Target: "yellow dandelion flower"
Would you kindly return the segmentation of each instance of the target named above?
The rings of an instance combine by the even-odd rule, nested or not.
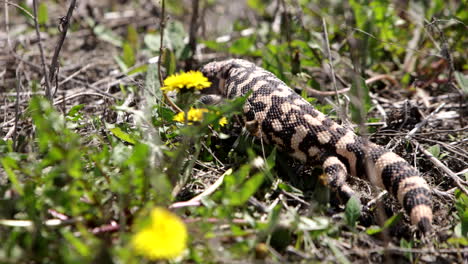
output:
[[[219,125],[222,126],[226,125],[228,122],[226,117],[222,117],[219,121]]]
[[[197,71],[191,71],[183,73],[174,74],[168,77],[164,81],[164,86],[160,88],[165,92],[172,91],[180,91],[180,89],[189,89],[193,88],[197,90],[201,90],[207,88],[211,86],[211,82],[209,82],[207,77],[204,76],[201,72]]]
[[[173,259],[181,255],[186,248],[187,240],[188,236],[186,226],[179,217],[167,210],[160,207],[156,207],[151,212],[150,223],[137,232],[132,238],[131,243],[137,254],[141,255],[151,260],[166,259]]]
[[[209,110],[205,108],[197,108],[199,109],[194,108],[190,108],[190,109],[187,113],[187,118],[188,124],[192,125],[194,121],[195,122],[202,122],[204,113],[209,112]],[[185,114],[184,112],[180,112],[174,116],[173,119],[174,121],[182,123],[185,121]],[[219,121],[219,125],[223,126],[227,124],[227,119],[226,117],[222,117]]]

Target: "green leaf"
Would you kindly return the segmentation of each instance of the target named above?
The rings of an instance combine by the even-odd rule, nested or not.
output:
[[[139,73],[143,73],[147,71],[148,67],[148,65],[146,64],[139,66],[127,72],[127,74],[128,76],[133,75]]]
[[[468,239],[465,235],[465,237],[452,237],[447,240],[447,243],[457,246],[462,246],[467,247],[468,245]]]
[[[114,56],[114,59],[117,63],[119,67],[122,72],[127,72],[128,70],[128,68],[125,62],[122,57],[118,56]]]
[[[394,215],[385,221],[383,228],[385,229],[389,228],[393,226],[402,218],[402,214],[401,213],[397,213],[399,214]]]
[[[127,28],[127,35],[126,39],[133,49],[136,50],[139,48],[139,38],[138,33],[135,27],[131,25],[130,24]]]
[[[356,226],[357,220],[359,217],[361,213],[361,209],[362,205],[361,206],[360,200],[353,196],[348,200],[348,201],[346,205],[345,214],[345,219],[348,225],[353,228]]]
[[[363,79],[359,78],[358,83],[354,80],[350,91],[352,96],[351,101],[351,115],[352,121],[358,124],[363,124],[366,120],[366,115],[372,105],[368,87]]]
[[[263,0],[247,0],[247,3],[249,7],[253,9],[261,15],[263,15],[267,6],[267,1]]]
[[[80,104],[73,106],[66,115],[72,117],[74,116],[82,109],[83,109],[85,105],[83,104]]]
[[[76,249],[74,250],[77,250],[81,256],[90,256],[92,251],[90,247],[88,246],[70,231],[63,229],[62,232],[62,234],[66,241]]]
[[[155,104],[159,102],[162,102],[162,92],[160,89],[160,84],[159,79],[158,68],[157,64],[153,63],[148,65],[148,68],[146,74],[146,79],[145,81],[146,89],[143,89],[143,92],[146,99],[145,101],[150,105],[147,106],[151,107]]]
[[[406,241],[403,237],[400,241],[400,247],[410,249],[414,248],[413,247],[413,242],[411,241]],[[407,258],[408,258],[411,263],[413,263],[413,255],[411,252],[408,252],[404,253]]]
[[[98,25],[93,28],[94,35],[95,34],[100,39],[104,41],[108,42],[114,45],[115,46],[120,47],[124,44],[122,38],[111,30],[102,25]]]
[[[393,226],[402,218],[402,214],[400,213],[395,215],[394,215],[385,221],[383,227],[378,227],[372,226],[374,227],[369,227],[366,231],[367,234],[370,235],[374,235],[383,231],[384,230]]]
[[[468,210],[467,208],[461,216],[461,234],[464,238],[465,237],[468,235]]]
[[[134,51],[132,47],[129,42],[124,42],[123,47],[123,54],[122,59],[126,66],[129,67],[133,66],[135,63],[135,56]]]
[[[434,157],[438,158],[440,154],[440,147],[437,143],[437,145],[434,145],[430,147],[427,149]]]
[[[236,197],[238,199],[232,199],[231,202],[234,205],[242,205],[254,194],[261,185],[262,184],[264,179],[264,174],[260,172],[258,173],[257,173],[248,180],[245,183]]]
[[[253,50],[255,43],[255,38],[249,37],[244,37],[238,39],[233,42],[229,49],[229,52],[234,54],[243,55],[249,54]]]
[[[463,236],[467,236],[468,234],[468,196],[463,193],[459,190],[456,190],[455,195],[456,199],[455,206],[457,210],[457,214],[460,220],[460,235]]]
[[[372,226],[366,229],[366,233],[369,235],[374,235],[379,233],[383,231],[384,229],[381,227],[376,226]]]
[[[158,34],[146,34],[144,37],[144,42],[147,47],[151,50],[155,52],[159,52],[160,46],[160,35]]]
[[[166,29],[165,30],[165,45],[171,49],[174,53],[176,57],[180,59],[185,46],[184,40],[187,35],[184,29],[184,27],[182,23],[178,21],[174,21],[170,23],[169,23]]]
[[[18,166],[16,162],[13,158],[9,157],[4,157],[6,158],[1,159],[1,163],[13,187],[20,195],[24,194],[23,188],[18,179],[18,178],[14,172],[13,169],[18,169]]]
[[[168,76],[173,74],[175,72],[176,68],[176,59],[175,54],[170,50],[165,48],[163,56],[163,60],[162,62],[166,70],[166,73]]]
[[[113,134],[113,135],[122,140],[128,143],[132,144],[136,144],[136,142],[137,142],[133,136],[125,132],[119,127],[115,127],[108,130]]]
[[[465,94],[468,93],[468,76],[463,74],[463,73],[456,71],[455,70],[454,75],[456,80],[458,84],[462,90]]]
[[[248,178],[251,169],[250,165],[246,165],[243,166],[233,174],[229,175],[224,179],[225,189],[224,191],[225,195],[223,201],[227,204],[233,206],[237,206],[244,205],[247,200],[256,192],[263,182],[264,178],[264,172],[259,172]]]
[[[45,25],[47,24],[49,19],[48,14],[47,4],[45,2],[41,2],[38,8],[38,21],[39,25]]]
[[[346,257],[341,250],[337,248],[333,242],[329,239],[326,239],[327,244],[328,246],[331,250],[336,258],[337,262],[343,264],[351,264],[351,263]]]

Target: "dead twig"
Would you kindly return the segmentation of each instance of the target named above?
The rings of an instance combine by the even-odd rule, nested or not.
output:
[[[162,74],[162,70],[161,68],[163,55],[164,53],[164,45],[163,47],[164,39],[164,33],[166,20],[165,15],[165,0],[162,0],[161,12],[160,27],[160,45],[158,61],[158,74],[160,85],[160,87],[163,87],[164,85]],[[175,111],[179,112],[183,112],[168,96],[165,92],[162,92],[164,98],[173,109]]]
[[[330,67],[331,73],[332,82],[334,90],[336,95],[338,95],[338,91],[334,68],[333,63],[333,59],[331,54],[331,50],[330,48],[328,35],[326,22],[324,17],[322,20],[322,22],[324,33],[324,44],[328,58],[328,62]],[[340,101],[337,98],[340,111],[342,109]]]
[[[44,52],[42,45],[42,41],[41,39],[38,21],[37,16],[37,1],[33,0],[33,7],[34,19],[35,29],[38,41],[38,45],[40,53],[42,69],[42,72],[44,76],[46,87],[45,94],[46,92],[46,98],[51,102],[53,102],[53,100],[51,92],[51,85],[48,72],[46,66]]]
[[[430,118],[431,118],[445,106],[446,103],[445,102],[441,104],[432,112],[425,118],[412,129],[405,137],[406,140],[408,140],[422,127],[428,122]]]
[[[28,10],[24,8],[19,5],[12,2],[6,1],[0,1],[4,3],[5,3],[5,12],[7,12],[6,9],[7,11],[6,5],[10,5],[15,7],[19,9],[27,15],[32,19],[34,20],[35,18],[35,16],[28,11]],[[8,19],[6,16],[5,19]],[[8,27],[8,24],[5,25]]]
[[[61,18],[60,21],[59,30],[61,33],[60,37],[56,46],[55,49],[49,69],[49,82],[53,82],[57,76],[56,72],[58,72],[58,59],[60,52],[65,40],[70,23],[73,12],[74,9],[76,4],[76,0],[72,0],[68,9],[67,14],[66,16]],[[58,90],[58,86],[56,89],[54,93]]]
[[[418,142],[414,140],[411,140],[413,144],[417,145],[420,151],[429,158],[430,161],[436,166],[445,172],[455,183],[458,188],[467,195],[468,195],[468,191],[463,185],[460,178],[451,170],[448,167],[435,157],[428,151],[424,148]]]
[[[187,61],[186,69],[191,69],[193,66],[194,61],[194,57],[196,53],[197,45],[197,31],[199,27],[198,28],[199,8],[199,0],[192,0],[192,9],[193,13],[192,14],[189,32],[189,38],[188,45],[191,52],[191,54]]]
[[[225,176],[230,174],[232,173],[232,169],[228,169],[222,176],[217,179],[215,183],[214,183],[210,186],[204,191],[198,195],[187,201],[173,203],[173,204],[168,207],[170,208],[178,208],[192,206],[199,206],[202,198],[210,195],[216,191],[221,185],[223,182]]]

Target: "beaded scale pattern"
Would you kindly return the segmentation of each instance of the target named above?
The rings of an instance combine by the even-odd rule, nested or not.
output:
[[[213,83],[212,87],[202,91],[206,95],[203,102],[211,102],[210,96],[226,98],[233,98],[245,95],[251,90],[243,109],[246,126],[251,133],[269,143],[275,145],[295,158],[307,164],[322,165],[325,175],[325,180],[329,187],[346,199],[356,194],[346,182],[347,175],[360,176],[370,176],[378,186],[384,188],[396,197],[411,219],[412,224],[417,225],[420,230],[424,232],[430,231],[432,227],[431,191],[427,183],[409,163],[396,154],[372,142],[366,142],[351,130],[340,125],[327,117],[315,108],[270,72],[248,61],[239,59],[231,59],[223,61],[211,62],[202,67],[201,71]]]

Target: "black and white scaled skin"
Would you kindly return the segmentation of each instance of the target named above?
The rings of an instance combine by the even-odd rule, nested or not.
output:
[[[338,124],[316,109],[272,73],[248,61],[240,59],[231,59],[222,61],[211,62],[201,68],[201,72],[212,82],[212,86],[202,91],[207,96],[203,97],[202,102],[209,104],[217,103],[223,98],[231,99],[245,95],[251,92],[243,108],[245,123],[251,133],[268,143],[276,145],[279,149],[289,154],[303,163],[322,166],[325,176],[325,181],[329,187],[347,199],[356,194],[345,181],[349,175],[370,179],[380,187],[384,188],[396,198],[410,217],[412,224],[416,225],[424,234],[432,229],[432,215],[431,190],[428,184],[410,164],[398,155],[372,142],[366,142],[351,130]]]

